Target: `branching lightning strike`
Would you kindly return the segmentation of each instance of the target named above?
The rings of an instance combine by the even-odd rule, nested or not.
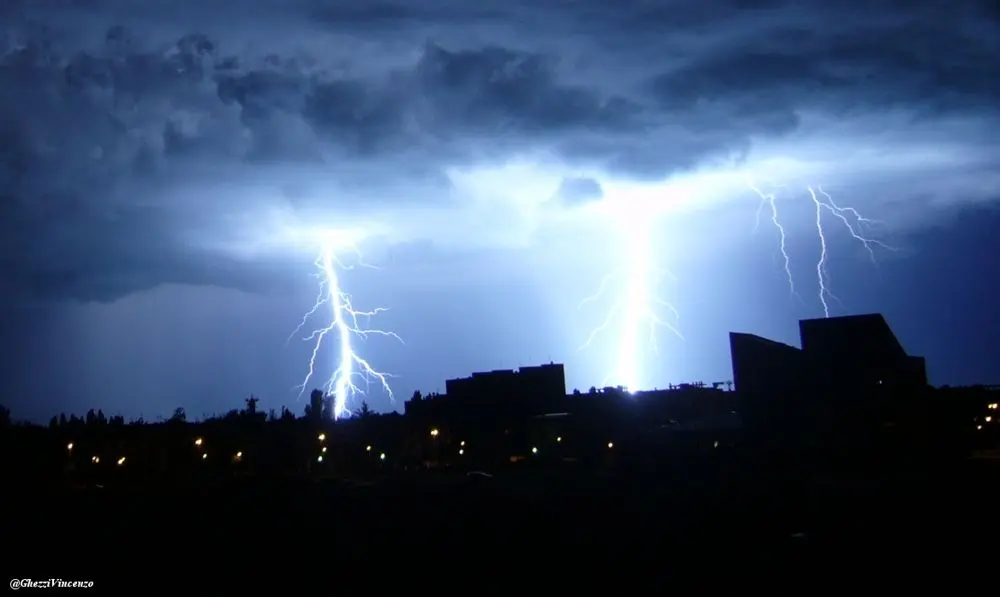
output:
[[[615,384],[633,390],[641,383],[641,352],[639,347],[644,331],[654,355],[657,351],[657,328],[666,328],[683,340],[682,333],[660,315],[656,306],[669,310],[675,320],[680,319],[674,306],[655,295],[663,276],[673,278],[671,274],[654,263],[651,239],[653,216],[631,206],[622,208],[630,216],[621,218],[625,235],[623,265],[603,278],[597,293],[580,301],[580,307],[604,297],[617,281],[625,286],[624,294],[613,303],[601,324],[592,330],[581,350],[591,346],[596,338],[613,326],[620,325],[621,332],[618,339],[617,362],[601,384],[605,386]],[[830,301],[839,299],[831,292],[827,263],[829,249],[824,214],[840,221],[854,240],[863,246],[872,262],[876,265],[875,247],[892,251],[896,249],[878,240],[865,236],[866,229],[879,223],[861,215],[855,208],[839,206],[821,187],[810,187],[807,191],[815,207],[815,226],[820,252],[815,268],[818,285],[818,297],[825,317],[830,317]],[[759,227],[762,214],[766,207],[770,220],[779,235],[779,249],[790,293],[800,299],[793,274],[786,230],[780,218],[776,191],[765,192],[749,180],[748,185],[761,199],[756,215],[755,232]]]
[[[630,390],[637,390],[642,380],[640,366],[642,356],[639,346],[644,336],[654,354],[658,353],[657,331],[662,327],[683,338],[677,327],[661,316],[657,307],[661,307],[669,311],[675,320],[679,318],[674,306],[658,297],[657,290],[664,277],[674,278],[670,272],[656,264],[653,257],[652,236],[650,218],[640,217],[630,217],[625,220],[623,231],[627,240],[624,245],[623,265],[604,278],[595,294],[584,299],[579,303],[579,308],[606,295],[610,286],[617,281],[624,284],[625,290],[622,296],[613,302],[602,323],[593,329],[580,350],[589,347],[596,338],[617,322],[620,326],[621,334],[618,341],[617,362],[602,382],[603,386],[620,385]],[[640,216],[633,210],[632,216]]]
[[[301,331],[311,317],[324,307],[329,308],[330,318],[327,324],[312,331],[304,340],[314,342],[308,366],[308,372],[301,384],[296,386],[301,397],[315,373],[320,350],[328,334],[335,333],[338,341],[338,353],[336,366],[333,372],[323,385],[326,394],[334,397],[334,419],[350,415],[349,400],[356,394],[364,395],[373,381],[377,381],[392,400],[393,393],[388,380],[392,375],[378,371],[365,359],[360,356],[353,344],[353,338],[366,339],[371,335],[389,336],[402,343],[402,339],[395,333],[367,327],[372,317],[388,310],[382,307],[364,312],[353,307],[351,296],[343,290],[338,270],[350,270],[353,266],[345,266],[337,255],[338,248],[346,245],[358,258],[359,265],[376,269],[364,262],[358,249],[355,245],[328,238],[323,241],[315,262],[320,289],[314,305],[303,317],[300,323],[289,337],[289,340]],[[356,384],[359,380],[365,382],[364,390]]]
[[[824,212],[840,221],[854,240],[861,244],[867,252],[873,264],[877,265],[874,248],[879,247],[891,251],[896,249],[880,241],[868,237],[863,234],[865,228],[879,223],[861,215],[856,209],[849,207],[841,207],[820,187],[808,186],[806,189],[815,207],[815,228],[819,244],[819,255],[815,268],[818,287],[818,297],[825,317],[830,317],[830,300],[840,301],[830,290],[830,279],[827,270],[828,246],[827,231],[824,225]],[[776,192],[764,192],[751,181],[747,184],[761,199],[757,212],[755,230],[759,227],[761,214],[766,205],[770,213],[770,218],[779,235],[779,249],[783,259],[784,270],[792,295],[798,297],[786,244],[787,240],[786,231],[780,220],[777,205]]]

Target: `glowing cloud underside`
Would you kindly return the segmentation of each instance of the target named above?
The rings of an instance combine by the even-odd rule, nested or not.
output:
[[[658,328],[665,328],[683,339],[678,329],[661,315],[661,310],[668,310],[675,320],[679,317],[676,309],[656,294],[664,277],[673,277],[655,262],[653,248],[653,220],[651,213],[634,204],[620,206],[616,214],[624,242],[621,266],[604,278],[597,292],[581,301],[580,308],[606,295],[612,286],[624,286],[624,292],[611,306],[602,323],[591,332],[581,350],[591,346],[597,337],[615,325],[619,331],[616,361],[602,381],[602,386],[618,385],[633,391],[641,388],[642,378],[641,364],[644,351],[640,348],[645,342],[654,354],[658,354]]]
[[[330,317],[327,324],[312,331],[304,340],[314,343],[308,366],[308,372],[303,381],[297,388],[301,397],[315,374],[321,349],[328,335],[334,334],[338,342],[336,359],[333,372],[323,385],[325,393],[334,397],[334,419],[350,415],[349,404],[352,396],[365,394],[372,382],[378,382],[390,399],[394,398],[388,379],[391,375],[377,371],[370,363],[359,355],[354,344],[355,339],[363,340],[372,335],[388,336],[402,342],[401,338],[392,332],[367,327],[372,317],[388,309],[378,308],[368,311],[361,311],[354,308],[350,295],[343,290],[339,270],[350,270],[351,266],[345,266],[336,254],[345,247],[357,256],[359,264],[366,267],[374,267],[364,263],[356,245],[327,234],[321,242],[321,248],[315,262],[320,289],[315,304],[305,315],[289,339],[297,334],[315,314],[325,308],[329,310]],[[364,390],[358,385],[358,381],[364,382]]]

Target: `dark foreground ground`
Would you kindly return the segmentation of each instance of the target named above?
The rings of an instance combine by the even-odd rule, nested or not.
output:
[[[2,567],[10,578],[92,578],[107,589],[156,578],[157,587],[175,592],[203,592],[208,581],[226,587],[280,587],[284,593],[301,584],[316,588],[381,583],[415,582],[412,569],[418,569],[420,578],[471,579],[463,582],[491,584],[515,577],[543,579],[617,575],[633,584],[692,575],[732,582],[731,571],[749,567],[785,578],[790,574],[860,576],[900,569],[910,581],[927,572],[972,567],[1000,554],[1000,471],[994,462],[967,463],[946,471],[916,473],[879,480],[816,478],[795,481],[758,477],[700,482],[697,475],[660,479],[542,473],[424,475],[367,481],[234,481],[207,487],[152,491],[104,486],[62,491],[24,489],[8,495]]]

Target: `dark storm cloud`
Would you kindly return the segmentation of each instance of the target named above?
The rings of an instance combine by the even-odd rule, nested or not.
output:
[[[475,50],[451,51],[430,42],[422,48],[419,59],[410,69],[372,78],[330,77],[328,73],[308,74],[298,62],[273,60],[263,68],[233,73],[222,72],[216,78],[221,102],[238,104],[242,123],[254,134],[267,127],[276,115],[300,115],[315,135],[330,140],[354,156],[375,157],[383,153],[404,152],[419,147],[460,157],[449,150],[456,139],[479,138],[494,145],[486,151],[509,151],[512,144],[522,143],[525,135],[545,137],[584,127],[598,134],[635,129],[642,109],[620,96],[603,97],[597,89],[559,83],[555,60],[548,57],[490,46]]]
[[[806,107],[838,113],[861,112],[909,105],[920,112],[939,113],[943,111],[996,110],[1000,96],[1000,85],[996,77],[998,61],[996,44],[968,38],[964,31],[936,31],[937,27],[916,26],[878,31],[877,35],[822,35],[796,28],[779,29],[738,46],[728,47],[654,78],[650,87],[666,109],[688,111],[702,102],[719,102],[726,107],[720,127],[731,128],[735,121],[760,123],[773,122],[779,128],[793,128],[796,110]]]
[[[234,284],[219,256],[196,256],[178,233],[190,227],[209,227],[253,208],[244,194],[218,192],[219,185],[265,181],[278,189],[274,198],[299,208],[315,200],[315,191],[336,184],[338,194],[322,194],[326,207],[357,206],[360,196],[382,207],[393,202],[442,201],[450,187],[448,168],[495,162],[542,150],[570,163],[633,178],[657,178],[712,162],[747,158],[756,142],[797,132],[806,114],[843,118],[902,112],[928,121],[956,114],[996,125],[1000,58],[996,8],[985,2],[943,7],[927,2],[812,3],[755,0],[651,2],[436,2],[261,1],[236,8],[216,0],[145,3],[105,0],[101,2],[0,3],[9,28],[0,40],[0,207],[4,276],[36,293],[105,299],[167,281]],[[416,183],[424,192],[404,192]]]

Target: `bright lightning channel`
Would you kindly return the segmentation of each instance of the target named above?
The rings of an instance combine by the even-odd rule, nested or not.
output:
[[[653,255],[651,218],[635,205],[618,206],[617,216],[624,236],[622,261],[620,266],[604,277],[596,293],[581,300],[580,307],[604,297],[612,286],[623,285],[624,291],[612,304],[601,324],[592,330],[580,350],[587,349],[599,335],[616,325],[620,332],[615,363],[602,381],[602,386],[619,385],[630,391],[636,391],[642,382],[641,364],[643,355],[641,345],[645,340],[654,354],[658,354],[658,329],[665,328],[683,340],[683,337],[676,327],[660,315],[660,307],[670,312],[674,320],[678,320],[678,313],[674,306],[658,297],[656,293],[664,277],[673,278],[670,272],[656,264]]]
[[[375,335],[392,337],[402,343],[402,339],[395,333],[367,327],[372,317],[388,310],[382,307],[364,312],[353,307],[351,296],[343,290],[339,271],[351,270],[354,266],[345,266],[337,254],[346,248],[358,256],[358,264],[369,268],[378,269],[365,263],[355,243],[335,234],[326,234],[321,240],[319,253],[315,261],[319,283],[319,293],[313,306],[303,317],[300,323],[288,338],[293,338],[320,309],[326,307],[331,315],[326,325],[313,330],[304,340],[314,342],[309,362],[307,374],[301,384],[297,386],[300,398],[316,372],[318,355],[328,334],[334,333],[338,342],[337,362],[333,372],[323,385],[326,394],[334,397],[334,419],[350,416],[349,401],[354,395],[365,395],[372,382],[377,381],[391,400],[395,397],[387,380],[393,376],[378,371],[356,351],[353,341]],[[364,381],[365,387],[364,391],[355,381]]]
[[[845,228],[854,240],[863,246],[873,264],[877,266],[875,246],[891,251],[898,250],[878,240],[867,237],[864,233],[865,229],[880,223],[862,216],[855,208],[839,206],[828,193],[820,187],[810,186],[806,188],[815,209],[815,229],[819,245],[819,255],[815,268],[818,290],[817,294],[825,317],[830,317],[830,300],[840,302],[830,289],[830,279],[826,268],[829,251],[827,239],[828,232],[824,224],[824,213],[838,220]],[[779,235],[779,249],[783,259],[783,265],[791,294],[798,297],[791,269],[791,262],[787,249],[787,235],[778,213],[776,191],[764,192],[750,180],[747,185],[761,198],[756,217],[755,231],[759,226],[762,213],[765,208],[769,211],[771,221]]]

